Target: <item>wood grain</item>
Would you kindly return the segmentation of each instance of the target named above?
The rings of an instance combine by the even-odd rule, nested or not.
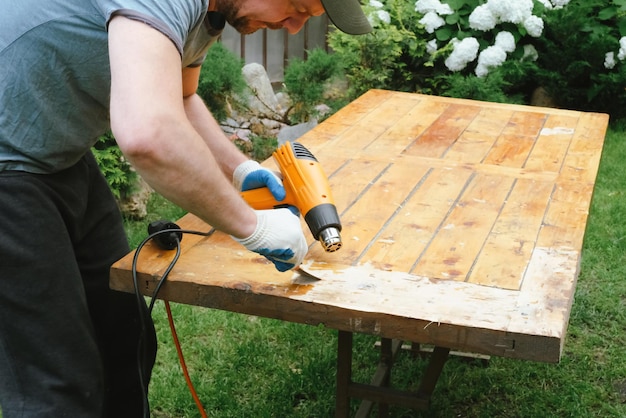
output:
[[[607,115],[563,110],[492,103],[377,90],[371,90],[299,139],[314,153],[326,172],[343,223],[343,248],[335,253],[325,253],[302,222],[311,246],[303,267],[322,279],[315,281],[292,272],[278,273],[266,259],[248,251],[219,231],[209,237],[185,236],[182,243],[183,253],[158,296],[169,300],[292,321],[437,345],[464,351],[554,363],[561,358],[577,278],[583,239],[608,120]],[[139,291],[150,295],[173,255],[147,244],[138,258]],[[133,253],[111,267],[111,288],[134,291],[131,270]],[[211,228],[189,214],[179,221],[182,227],[206,231]],[[276,168],[271,160],[264,164]]]

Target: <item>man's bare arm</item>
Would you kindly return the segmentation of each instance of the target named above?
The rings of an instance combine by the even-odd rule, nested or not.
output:
[[[254,232],[256,225],[256,216],[231,185],[231,179],[224,175],[224,171],[232,173],[233,166],[245,159],[223,135],[215,121],[207,110],[200,110],[201,99],[194,94],[183,100],[182,69],[178,52],[170,40],[159,32],[142,23],[121,17],[114,17],[109,25],[109,43],[112,82],[111,93],[111,127],[122,151],[144,179],[160,194],[224,232],[239,237],[246,237]],[[219,164],[216,155],[220,156]]]

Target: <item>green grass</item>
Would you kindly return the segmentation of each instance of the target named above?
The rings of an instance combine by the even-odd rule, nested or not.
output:
[[[546,364],[493,357],[485,367],[481,362],[450,358],[437,384],[430,410],[418,412],[398,407],[391,407],[391,417],[626,417],[626,355],[624,348],[626,320],[626,195],[623,188],[626,182],[626,129],[623,125],[611,128],[607,136],[586,236],[580,274],[562,360],[557,364]],[[209,417],[331,417],[334,413],[336,331],[327,329],[183,305],[172,305],[174,316],[192,378]],[[159,352],[150,390],[153,415],[157,417],[196,417],[200,415],[185,385],[169,331],[163,307],[161,301],[156,305],[154,316],[159,335]],[[354,380],[367,382],[372,375],[377,357],[374,336],[356,335],[355,339]],[[397,388],[415,387],[426,364],[404,353],[399,356],[391,379]],[[159,202],[160,210],[165,210],[167,205]]]

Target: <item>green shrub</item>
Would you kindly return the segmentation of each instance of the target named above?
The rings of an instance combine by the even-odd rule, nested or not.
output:
[[[527,103],[536,87],[545,87],[558,106],[571,109],[606,112],[617,118],[623,117],[626,101],[626,71],[624,64],[626,51],[626,0],[520,0],[516,1],[498,0],[371,0],[366,10],[374,26],[374,33],[354,38],[337,31],[329,34],[329,43],[344,67],[350,84],[350,99],[371,88],[381,88],[484,100]]]
[[[383,88],[401,91],[415,91],[420,83],[432,76],[432,71],[425,64],[431,59],[427,56],[423,29],[417,24],[416,19],[412,19],[412,2],[404,0],[392,0],[387,2],[385,9],[389,8],[389,12],[375,6],[365,6],[364,8],[370,15],[374,28],[370,34],[359,36],[351,36],[338,31],[331,32],[328,37],[329,44],[340,61],[350,84],[347,96],[352,99],[372,88]]]
[[[313,116],[317,116],[314,107],[322,102],[327,84],[340,73],[341,69],[336,59],[321,49],[314,49],[308,53],[307,61],[297,58],[291,60],[285,69],[284,82],[292,104],[286,113],[285,118],[291,122],[296,123],[305,122]]]
[[[198,89],[198,94],[204,101],[216,119],[219,121],[226,119],[229,113],[228,108],[230,101],[244,92],[246,88],[246,84],[242,74],[243,61],[218,42],[210,48],[201,70]]]
[[[620,38],[626,35],[626,0],[573,0],[565,8],[553,11],[547,16],[544,34],[537,42],[538,57],[535,77],[538,84],[543,85],[556,100],[558,105],[566,108],[606,112],[617,118],[626,117],[626,66],[623,61],[626,51],[620,51]],[[607,53],[612,59],[607,63]]]
[[[112,134],[109,132],[99,138],[98,142],[92,148],[92,152],[112,191],[116,198],[120,199],[134,191],[138,176],[130,164],[126,160],[121,151],[118,147]]]
[[[248,140],[237,139],[233,142],[241,151],[252,159],[260,162],[265,160],[271,156],[278,146],[278,141],[276,137],[258,135],[252,134]]]

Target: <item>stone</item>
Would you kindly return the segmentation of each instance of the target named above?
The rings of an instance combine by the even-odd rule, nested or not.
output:
[[[127,217],[133,219],[144,219],[147,215],[147,204],[154,190],[140,177],[138,177],[137,183],[133,191],[118,200],[118,205],[122,213]]]
[[[303,123],[291,126],[286,126],[282,128],[278,134],[278,146],[282,145],[287,142],[293,142],[302,136],[310,130],[317,126],[318,121],[314,119],[313,120]]]
[[[242,70],[243,77],[251,91],[252,92],[248,101],[248,106],[251,112],[258,115],[271,117],[279,114],[279,110],[280,106],[276,97],[269,78],[263,66],[257,63],[251,63],[244,66]]]
[[[547,92],[545,88],[539,87],[533,91],[530,103],[532,106],[545,107],[556,108],[558,107],[555,102],[554,98]]]

